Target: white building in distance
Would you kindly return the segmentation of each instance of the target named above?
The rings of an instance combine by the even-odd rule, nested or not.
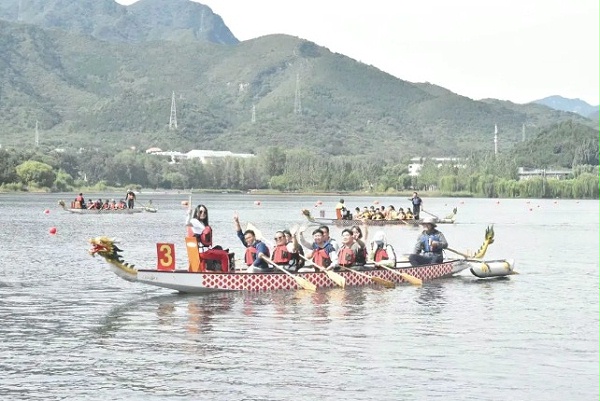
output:
[[[228,157],[241,158],[245,158],[256,157],[252,154],[240,153],[234,153],[230,151],[199,150],[192,150],[186,153],[184,153],[177,151],[163,151],[159,148],[155,148],[146,149],[146,153],[152,155],[168,157],[171,159],[171,163],[175,163],[182,160],[186,160],[199,159],[201,163],[206,164],[211,162],[214,160]]]

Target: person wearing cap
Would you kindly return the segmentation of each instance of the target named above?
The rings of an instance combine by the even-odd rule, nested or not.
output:
[[[396,266],[396,255],[394,249],[391,244],[387,243],[387,237],[383,231],[379,231],[375,233],[373,240],[370,244],[370,248],[368,258],[368,262],[386,266],[392,268]]]
[[[409,255],[409,261],[412,266],[417,266],[440,263],[443,261],[443,249],[448,248],[448,243],[444,235],[437,228],[436,220],[431,217],[426,217],[421,223],[425,229],[419,236],[415,245],[414,251],[415,252]]]

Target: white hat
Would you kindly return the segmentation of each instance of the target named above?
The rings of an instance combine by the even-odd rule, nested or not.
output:
[[[434,227],[437,226],[437,220],[435,218],[431,217],[427,217],[422,220],[421,224],[430,224],[434,226]]]
[[[374,241],[378,241],[387,242],[386,240],[386,236],[384,232],[382,231],[377,231],[374,236]]]

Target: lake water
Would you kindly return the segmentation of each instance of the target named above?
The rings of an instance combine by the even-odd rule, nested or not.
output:
[[[84,216],[68,214],[57,207],[57,201],[75,196],[62,194],[25,195],[0,194],[0,400],[402,400],[597,400],[599,396],[599,205],[598,201],[456,199],[424,198],[425,209],[442,217],[458,206],[457,224],[440,226],[452,248],[465,251],[480,247],[487,224],[494,224],[495,239],[485,258],[515,258],[520,274],[507,279],[479,280],[465,272],[459,277],[426,283],[421,287],[401,286],[388,290],[376,287],[264,293],[243,293],[191,296],[121,280],[107,269],[103,260],[87,254],[89,237],[106,235],[120,238],[126,260],[150,269],[156,265],[155,242],[174,242],[180,267],[187,263],[183,242],[186,194],[139,194],[138,204],[151,200],[160,210],[155,214]],[[299,209],[309,207],[315,216],[322,207],[331,218],[338,196],[260,196],[219,194],[194,196],[194,204],[205,203],[215,232],[215,242],[231,249],[241,258],[243,250],[233,231],[232,214],[237,209],[243,222],[251,222],[271,238],[275,230],[304,222]],[[409,253],[418,234],[417,228],[389,227],[384,229],[398,254]],[[411,206],[405,198],[345,197],[348,207],[371,205],[373,201],[403,207]],[[92,198],[119,197],[123,194],[92,194]],[[48,234],[51,227],[57,228],[57,235]]]

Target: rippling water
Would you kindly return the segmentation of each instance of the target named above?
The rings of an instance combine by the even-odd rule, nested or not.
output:
[[[184,195],[140,194],[141,203],[151,198],[160,212],[125,216],[77,216],[56,208],[60,195],[0,195],[0,400],[193,400],[202,399],[229,400],[598,400],[598,297],[599,279],[598,201],[453,199],[425,199],[425,207],[442,217],[457,205],[457,224],[440,226],[454,249],[474,250],[481,244],[486,225],[494,223],[497,239],[487,252],[487,258],[516,258],[519,275],[508,279],[478,280],[466,273],[455,278],[427,283],[422,287],[323,289],[313,294],[303,291],[256,294],[244,293],[189,296],[121,280],[105,268],[101,260],[87,255],[88,239],[99,234],[120,237],[125,258],[139,266],[155,267],[155,242],[174,242],[180,264],[187,264],[183,243]],[[231,219],[234,209],[270,236],[277,229],[303,222],[299,209],[306,207],[319,214],[314,202],[320,200],[331,217],[337,197],[222,195],[194,196],[208,207],[217,242],[243,255]],[[384,228],[399,254],[409,252],[418,233],[415,228]],[[346,204],[351,207],[369,205],[375,198],[347,197]],[[379,198],[382,204],[409,206],[407,199]],[[49,227],[57,227],[57,235],[48,235]]]

